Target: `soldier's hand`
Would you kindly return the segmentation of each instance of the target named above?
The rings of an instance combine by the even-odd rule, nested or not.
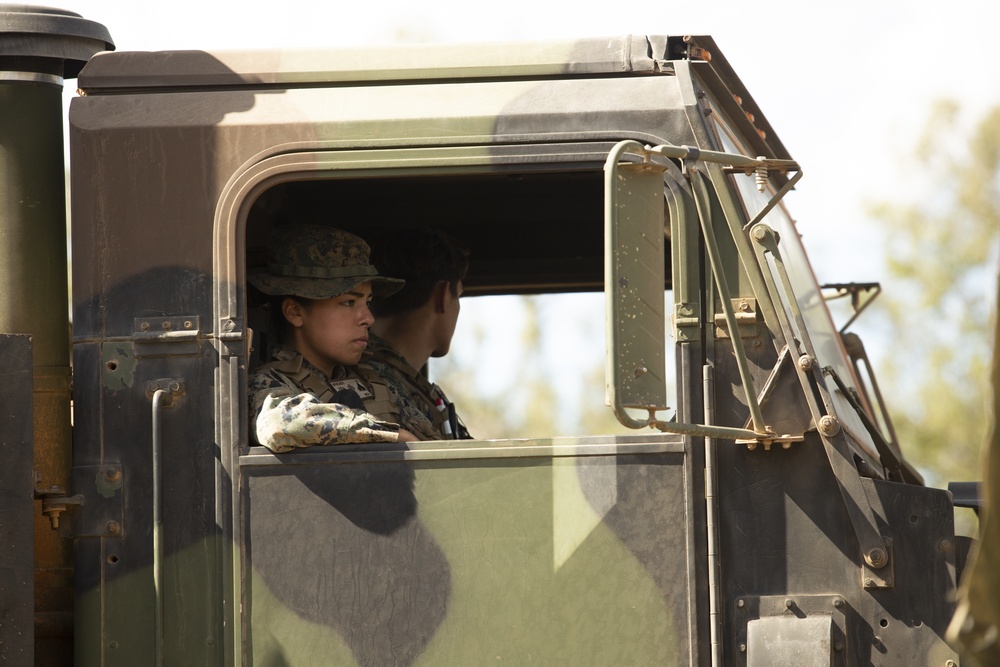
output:
[[[398,435],[398,442],[402,442],[419,441],[418,437],[412,433],[402,428],[400,428]]]

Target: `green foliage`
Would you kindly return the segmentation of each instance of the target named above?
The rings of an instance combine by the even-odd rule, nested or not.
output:
[[[913,170],[920,175],[920,200],[903,203],[880,202],[871,209],[885,230],[889,278],[879,310],[886,314],[891,353],[880,363],[880,376],[904,454],[920,468],[931,485],[942,486],[949,481],[980,478],[980,451],[987,429],[988,370],[992,327],[990,315],[1000,232],[1000,108],[994,108],[968,127],[954,102],[940,102],[932,112],[914,154]]]

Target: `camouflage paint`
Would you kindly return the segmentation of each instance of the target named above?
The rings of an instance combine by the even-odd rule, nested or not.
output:
[[[720,149],[721,138],[706,116],[721,113],[747,155],[788,156],[758,108],[709,38],[631,37],[550,44],[275,53],[146,53],[98,55],[79,78],[86,95],[71,104],[74,272],[74,466],[92,512],[75,541],[77,665],[154,664],[151,409],[147,386],[165,378],[182,379],[187,392],[163,412],[164,664],[310,664],[320,659],[346,664],[709,663],[704,452],[700,440],[659,435],[378,446],[272,455],[247,446],[246,391],[250,311],[244,291],[247,268],[282,212],[306,212],[360,234],[388,221],[375,202],[395,200],[386,183],[409,194],[407,210],[440,213],[443,199],[463,196],[457,183],[522,194],[560,191],[556,205],[540,196],[505,221],[484,210],[464,228],[498,272],[468,282],[476,290],[593,287],[602,256],[589,178],[621,139]],[[858,493],[845,495],[815,431],[798,447],[751,452],[730,442],[709,443],[718,453],[723,658],[726,664],[746,664],[741,649],[753,621],[797,607],[807,617],[840,595],[845,664],[938,661],[953,654],[940,640],[956,573],[942,546],[952,531],[948,497],[923,487],[852,478]],[[671,271],[695,333],[678,344],[678,418],[699,423],[711,409],[719,425],[742,426],[749,416],[731,339],[715,335],[715,314],[721,311],[690,216],[684,215],[684,240],[671,246]],[[767,288],[740,229],[743,203],[729,177],[717,172],[709,182],[705,223],[720,237],[720,262],[734,298],[766,300]],[[845,498],[865,502],[893,548],[893,585],[869,588]],[[754,388],[778,372],[783,330],[767,320],[745,342]],[[143,323],[197,322],[190,331],[150,335]],[[121,487],[96,484],[96,470],[121,470]],[[282,196],[318,194],[309,184],[321,186],[317,201],[283,202]],[[711,63],[687,59],[704,47],[715,53]],[[381,196],[352,199],[350,190],[367,188]],[[667,175],[683,190],[684,178],[674,164]],[[701,377],[705,364],[715,368],[715,384]],[[791,607],[775,607],[776,596],[791,596]]]
[[[324,454],[325,463],[305,466],[270,461],[258,467],[246,464],[250,553],[255,578],[249,592],[254,657],[279,654],[309,656],[297,639],[304,634],[289,615],[329,628],[319,636],[335,636],[358,665],[465,663],[472,656],[508,664],[676,662],[686,643],[686,602],[691,592],[687,526],[666,519],[685,504],[684,456],[680,444],[619,445],[622,455],[597,455],[617,448],[558,441],[528,441],[514,446],[495,445],[494,458],[463,460],[459,452],[434,452],[420,443],[401,453],[404,461],[347,465],[348,455]],[[556,450],[579,456],[527,458],[523,454]],[[282,619],[280,632],[271,628],[275,618]],[[303,580],[299,567],[315,574]],[[310,648],[326,651],[329,645],[318,643]]]

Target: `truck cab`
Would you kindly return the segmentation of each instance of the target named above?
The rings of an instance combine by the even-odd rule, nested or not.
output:
[[[563,42],[409,46],[313,51],[99,53],[79,73],[80,96],[70,104],[73,400],[72,492],[82,498],[61,528],[74,545],[76,663],[80,665],[434,665],[438,664],[943,665],[959,659],[943,638],[954,604],[958,559],[950,493],[927,487],[902,454],[856,338],[837,328],[782,197],[803,174],[715,43],[708,36],[628,36]],[[291,221],[329,224],[370,239],[404,222],[442,228],[471,248],[465,300],[500,295],[604,293],[607,342],[589,353],[605,358],[607,407],[630,432],[314,448],[279,455],[250,445],[246,378],[273,345],[262,310],[247,291],[246,272],[264,261],[270,230]],[[841,290],[866,295],[866,287],[846,282]]]

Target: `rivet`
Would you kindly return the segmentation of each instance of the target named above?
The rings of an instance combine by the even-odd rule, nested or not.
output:
[[[164,330],[169,330],[173,327],[172,326],[170,321],[163,321],[161,325]]]
[[[745,602],[743,599],[738,599],[737,602],[737,606],[740,608],[744,608],[746,603]]]
[[[119,480],[121,476],[121,471],[117,469],[112,468],[105,471],[105,476],[108,481],[114,482]]]
[[[140,325],[140,330],[145,332],[149,330],[150,326],[148,322],[142,322]]]
[[[113,535],[117,535],[120,531],[120,525],[115,521],[108,521],[106,524],[106,530],[109,534]]]
[[[745,643],[741,643],[739,646],[740,653],[741,652],[746,652],[747,648]]]

